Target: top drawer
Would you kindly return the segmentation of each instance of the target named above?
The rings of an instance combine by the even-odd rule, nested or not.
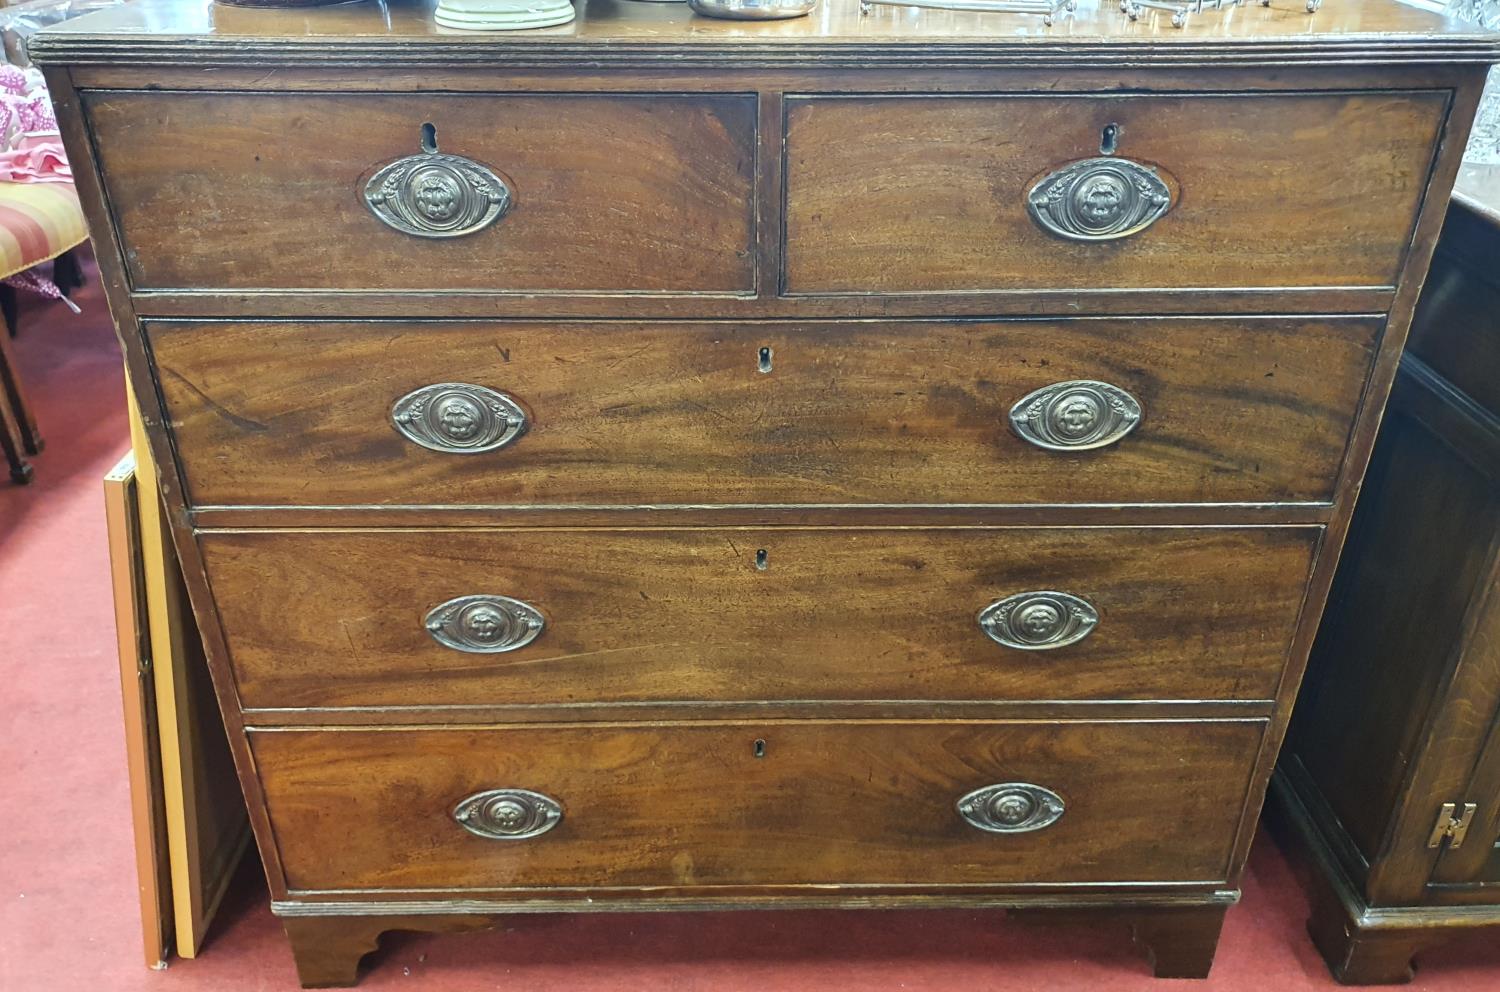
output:
[[[752,206],[755,163],[755,100],[746,95],[428,95],[91,92],[83,99],[134,289],[476,290],[530,292],[746,293],[754,291]],[[384,210],[404,214],[429,234],[448,235],[498,212],[485,228],[463,236],[423,236],[385,224],[367,204],[367,189],[380,198],[387,177],[378,171],[409,156],[412,172],[393,176]],[[491,173],[453,164],[445,156],[461,156]]]
[[[1413,227],[1448,100],[1444,92],[1342,94],[1008,97],[806,97],[787,101],[785,292],[794,295],[1000,291],[1394,286]]]

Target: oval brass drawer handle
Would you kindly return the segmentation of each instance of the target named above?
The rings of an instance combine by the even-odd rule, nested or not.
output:
[[[1050,650],[1077,643],[1089,635],[1099,623],[1098,611],[1086,600],[1068,593],[1053,591],[1032,591],[1012,595],[989,605],[978,614],[978,624],[985,634],[1003,646],[1023,650]]]
[[[1001,783],[984,787],[969,793],[958,800],[956,807],[961,816],[974,828],[993,833],[1021,833],[1042,829],[1056,822],[1065,812],[1065,804],[1061,796],[1049,789],[1028,783]]]
[[[473,794],[460,801],[452,812],[453,819],[467,831],[485,839],[502,840],[522,840],[538,836],[550,830],[560,822],[564,813],[559,802],[543,794],[525,789],[494,789]]]
[[[502,653],[517,650],[533,642],[545,629],[545,619],[539,610],[529,604],[509,597],[496,595],[469,595],[447,601],[434,608],[426,615],[424,624],[432,638],[445,647],[469,653]]]
[[[438,152],[434,149],[396,160],[376,171],[365,186],[363,195],[366,206],[382,223],[402,233],[425,238],[451,238],[476,233],[506,214],[513,200],[511,187],[490,168],[463,157]]]
[[[1046,232],[1066,239],[1082,241],[1105,241],[1126,237],[1144,230],[1167,213],[1172,203],[1171,191],[1154,169],[1131,160],[1117,157],[1097,157],[1070,163],[1047,175],[1033,186],[1027,197],[1028,210],[1035,223]]]
[[[530,426],[527,414],[511,396],[486,387],[462,383],[438,383],[422,387],[396,400],[391,409],[391,419],[395,428],[403,437],[427,449],[447,453],[474,454],[488,452],[507,446],[520,438]]]
[[[1092,380],[1071,380],[1046,386],[1025,396],[1012,407],[1009,417],[1013,431],[1024,440],[1040,448],[1058,451],[1074,451],[1094,449],[1115,443],[1134,430],[1141,420],[1143,412],[1140,402],[1126,390],[1108,383]]]

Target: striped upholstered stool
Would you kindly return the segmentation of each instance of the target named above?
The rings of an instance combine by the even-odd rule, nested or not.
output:
[[[87,239],[86,225],[72,183],[47,182],[43,183],[0,183],[0,279],[8,278],[50,259],[56,259],[54,280],[65,291],[79,284],[76,265],[67,253]],[[10,342],[16,326],[16,294],[11,286],[0,285],[0,311],[7,326],[0,334],[0,442],[14,482],[28,482],[33,472],[24,455],[37,453],[43,445],[31,407],[27,403]]]

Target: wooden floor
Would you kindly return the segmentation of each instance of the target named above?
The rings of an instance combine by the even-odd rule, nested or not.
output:
[[[204,955],[158,973],[142,968],[100,478],[128,443],[119,359],[101,296],[93,284],[81,293],[82,318],[53,303],[24,312],[18,352],[49,441],[30,488],[0,487],[0,989],[4,992],[218,992],[296,989],[292,959],[252,865],[230,896]],[[785,992],[816,989],[831,992],[1005,992],[1009,990],[1275,992],[1336,988],[1303,932],[1307,904],[1292,867],[1263,835],[1252,854],[1243,904],[1230,911],[1213,977],[1204,983],[1155,982],[1122,930],[1044,929],[987,912],[747,913],[522,917],[498,932],[452,937],[395,936],[372,962],[361,989],[472,990],[525,988],[528,992]],[[1500,991],[1500,942],[1482,936],[1425,954],[1413,990]]]

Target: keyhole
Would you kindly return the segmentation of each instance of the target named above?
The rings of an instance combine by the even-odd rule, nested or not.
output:
[[[1100,154],[1105,155],[1115,155],[1122,129],[1118,123],[1109,123],[1102,129],[1100,147]]]
[[[765,549],[758,549],[755,554],[755,566],[757,570],[764,571],[768,569],[768,551]]]
[[[764,346],[759,349],[758,364],[758,371],[762,373],[769,373],[773,370],[772,355],[772,348]]]
[[[763,739],[756,739],[753,743],[753,754],[754,758],[759,759],[764,758],[766,753],[766,741]]]
[[[435,125],[430,122],[424,122],[421,126],[421,134],[420,141],[422,150],[427,153],[436,153],[438,150]]]

